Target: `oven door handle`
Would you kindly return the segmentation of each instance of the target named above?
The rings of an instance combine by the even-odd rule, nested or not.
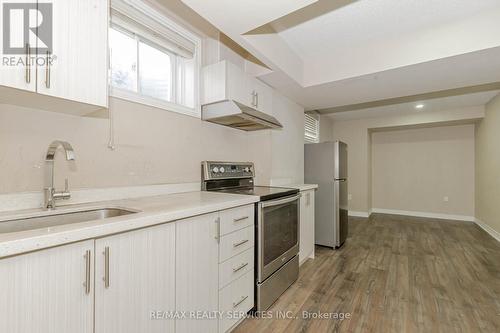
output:
[[[299,194],[297,195],[292,197],[288,197],[283,199],[274,200],[261,202],[261,204],[263,208],[275,206],[288,203],[295,201],[299,199],[301,195]]]

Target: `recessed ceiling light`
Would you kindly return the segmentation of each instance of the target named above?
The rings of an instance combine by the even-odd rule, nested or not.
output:
[[[426,106],[423,104],[418,104],[414,107],[418,110],[420,110],[424,108]]]

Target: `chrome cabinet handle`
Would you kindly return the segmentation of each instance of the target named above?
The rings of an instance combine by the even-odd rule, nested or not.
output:
[[[105,288],[108,289],[110,285],[109,263],[109,256],[110,252],[109,251],[109,247],[105,247],[105,249],[103,253],[105,260],[105,267],[103,280],[104,282]]]
[[[233,302],[233,308],[235,308],[245,301],[248,297],[249,296],[245,296],[243,297],[237,302]]]
[[[243,217],[237,218],[232,221],[236,223],[237,222],[239,222],[245,220],[249,218],[249,216],[245,216]]]
[[[220,217],[218,217],[215,221],[217,228],[215,239],[216,239],[219,244],[220,242]]]
[[[85,288],[85,292],[87,295],[90,294],[91,288],[91,280],[90,282],[91,276],[91,251],[89,250],[87,250],[84,256],[85,260],[85,270],[86,268],[85,275],[85,281],[83,284]]]
[[[25,80],[27,84],[31,83],[31,54],[30,45],[28,42],[26,45],[26,69]]]
[[[50,88],[51,84],[51,74],[50,59],[50,55],[51,57],[50,51],[47,51],[46,54],[46,77],[45,82],[46,88]]]
[[[243,240],[239,242],[233,244],[234,249],[235,248],[240,246],[250,241],[247,239],[245,240]]]
[[[257,94],[254,89],[251,94],[252,96],[252,106],[256,107],[256,96]]]
[[[233,273],[235,273],[241,270],[247,266],[248,266],[249,263],[247,263],[249,262],[245,263],[235,268],[233,268]]]
[[[256,103],[255,107],[258,108],[259,104],[259,95],[256,91]]]

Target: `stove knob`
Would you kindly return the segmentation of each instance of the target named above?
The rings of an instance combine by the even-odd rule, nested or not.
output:
[[[218,173],[219,172],[219,168],[218,167],[214,167],[212,170],[213,173]]]
[[[248,172],[246,173],[250,172],[250,168],[249,167],[245,167],[244,170],[244,172]]]
[[[220,172],[222,173],[226,172],[225,171],[224,167],[220,167]]]

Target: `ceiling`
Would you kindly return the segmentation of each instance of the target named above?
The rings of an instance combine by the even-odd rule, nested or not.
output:
[[[434,91],[467,87],[500,81],[500,1],[496,0],[397,0],[279,0],[273,1],[181,0],[264,63],[273,71],[258,77],[309,110],[326,110],[335,107],[427,93]]]
[[[426,100],[415,102],[404,103],[393,105],[370,108],[359,110],[329,114],[328,117],[336,121],[353,120],[384,117],[392,117],[408,115],[419,113],[434,113],[442,111],[454,110],[486,105],[493,97],[500,93],[500,89],[495,91],[483,92],[471,94]],[[417,105],[422,105],[422,108],[416,108]]]
[[[498,0],[484,0],[471,2],[470,0],[441,0],[437,1],[407,0],[371,0],[369,1],[357,1],[286,29],[280,32],[281,36],[304,61],[324,56],[326,54],[337,54],[340,50],[347,53],[362,45],[380,44],[387,40],[403,39],[407,36],[418,34],[458,21],[466,20],[476,15],[499,7]],[[273,23],[283,29],[278,22]]]

